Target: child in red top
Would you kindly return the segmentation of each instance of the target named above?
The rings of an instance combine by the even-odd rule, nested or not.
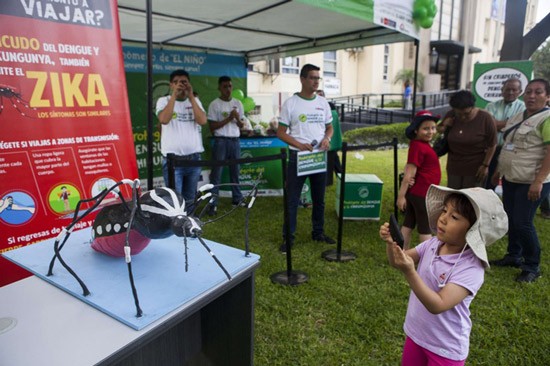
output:
[[[398,194],[397,205],[400,210],[405,212],[405,218],[401,230],[404,237],[404,250],[409,248],[412,231],[417,225],[420,243],[431,238],[431,230],[429,226],[425,202],[427,191],[431,184],[439,185],[441,178],[441,171],[438,158],[430,143],[436,133],[436,124],[440,117],[432,115],[430,111],[422,110],[417,113],[411,123],[407,128],[405,134],[411,141],[409,146],[407,163],[404,170],[404,177]]]

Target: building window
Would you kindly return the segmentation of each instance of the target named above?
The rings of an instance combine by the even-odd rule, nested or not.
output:
[[[337,62],[336,51],[325,51],[323,54],[324,58],[323,67],[323,76],[326,77],[336,77],[337,71]]]
[[[286,57],[282,59],[281,58],[282,69],[282,73],[291,74],[299,74],[300,69],[299,71],[300,66],[298,57]]]
[[[390,61],[389,58],[390,58],[389,53],[390,48],[389,45],[385,44],[384,46],[383,65],[383,80],[388,80],[388,76],[389,66]]]
[[[438,7],[438,12],[435,17],[431,30],[431,40],[459,40],[461,24],[460,19],[463,0],[437,0],[436,3]]]

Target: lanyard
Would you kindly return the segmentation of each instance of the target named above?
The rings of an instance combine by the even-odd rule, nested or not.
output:
[[[520,122],[516,124],[509,129],[505,131],[503,136],[503,140],[506,140],[506,138],[513,130],[514,132],[514,133],[511,139],[511,141],[513,141],[518,128],[527,120],[532,117],[536,115],[549,109],[550,108],[546,107],[542,109],[527,117],[525,117],[526,110],[524,113],[524,119]]]

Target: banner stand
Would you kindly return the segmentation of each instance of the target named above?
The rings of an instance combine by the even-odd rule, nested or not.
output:
[[[392,142],[373,145],[360,145],[348,147],[346,141],[342,145],[342,167],[340,193],[338,231],[337,246],[338,248],[322,252],[321,257],[328,261],[335,262],[348,262],[356,259],[357,257],[355,253],[342,251],[343,220],[344,214],[345,188],[346,184],[345,183],[347,155],[347,151],[352,151],[366,149],[375,149],[381,147],[393,146],[394,150],[394,162],[393,166],[394,174],[394,213],[397,217],[397,209],[396,200],[398,191],[397,180],[397,155],[398,139],[393,137]]]
[[[272,274],[270,277],[273,283],[289,285],[298,285],[308,281],[309,277],[305,272],[293,270],[292,265],[291,248],[289,244],[290,240],[288,206],[286,185],[283,183],[286,182],[287,158],[287,153],[286,148],[282,148],[281,154],[248,158],[219,161],[206,161],[200,160],[196,161],[180,159],[173,154],[168,154],[167,157],[169,187],[174,188],[175,183],[174,170],[176,166],[184,167],[197,166],[223,166],[273,160],[281,160],[283,185],[284,221],[285,241],[287,244],[286,252],[287,270]]]
[[[335,262],[348,262],[356,259],[357,257],[355,253],[351,252],[342,252],[343,219],[344,215],[345,187],[345,178],[348,146],[347,142],[343,142],[342,147],[342,167],[341,176],[340,193],[339,210],[340,214],[338,220],[338,228],[337,247],[338,248],[324,251],[320,256],[328,261]]]
[[[287,155],[286,149],[281,149],[282,163],[283,192],[284,212],[284,229],[286,248],[286,253],[287,271],[276,272],[269,277],[273,283],[277,283],[285,285],[298,285],[307,282],[309,276],[305,272],[293,270],[292,267],[291,248],[290,241],[290,227],[288,211],[288,194],[286,184],[287,160],[286,161]]]

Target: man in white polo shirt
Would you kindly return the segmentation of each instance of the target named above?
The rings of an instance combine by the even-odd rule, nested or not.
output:
[[[331,244],[335,244],[334,240],[324,234],[324,201],[326,181],[326,171],[302,176],[297,176],[297,151],[328,150],[333,133],[331,109],[326,99],[316,94],[320,79],[319,72],[320,68],[311,64],[307,64],[302,67],[300,74],[301,91],[286,100],[282,107],[281,114],[281,120],[278,126],[277,137],[289,145],[290,152],[287,173],[286,185],[288,197],[289,230],[291,236],[289,245],[293,244],[297,218],[297,209],[299,204],[300,196],[305,180],[309,176],[312,200],[312,240]],[[283,242],[280,250],[285,253],[287,243]]]
[[[219,161],[236,159],[240,159],[240,130],[243,126],[241,119],[244,114],[244,109],[242,103],[238,100],[232,97],[233,84],[230,77],[226,76],[221,76],[218,80],[218,89],[220,93],[220,97],[211,102],[208,109],[208,119],[211,131],[214,137],[212,156],[213,160]],[[235,184],[239,184],[239,165],[228,165],[230,182]],[[243,196],[238,185],[231,186],[232,196],[232,202],[234,206],[241,204]],[[210,183],[215,185],[220,184],[222,171],[223,167],[213,167],[210,176]],[[217,195],[220,190],[216,187],[211,191],[214,195],[214,201],[209,211],[209,215],[214,215],[217,211]]]
[[[168,185],[168,171],[166,158],[167,154],[171,153],[188,160],[200,160],[200,155],[204,150],[202,141],[201,126],[206,124],[207,120],[205,111],[199,99],[194,96],[188,73],[184,70],[176,70],[170,74],[170,95],[158,99],[156,106],[156,113],[161,125],[161,152],[163,156],[163,173],[165,185]],[[175,167],[175,190],[182,194],[187,203],[192,203],[194,200],[201,171],[201,167]],[[189,211],[193,208],[189,207]]]

